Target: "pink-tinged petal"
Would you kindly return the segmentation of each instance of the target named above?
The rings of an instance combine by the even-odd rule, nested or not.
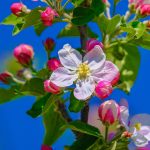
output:
[[[96,71],[92,73],[92,75],[95,81],[97,82],[105,80],[105,81],[112,82],[116,77],[117,75],[118,77],[119,70],[116,65],[115,65],[111,62],[110,61],[106,61],[103,67],[104,68],[99,69],[101,70],[96,70]]]
[[[51,76],[50,79],[51,82],[60,87],[66,87],[72,85],[75,80],[77,79],[77,75],[74,73],[76,72],[70,71],[67,69],[63,67],[60,67],[54,71]]]
[[[126,99],[122,98],[120,101],[119,105],[122,106],[124,106],[128,108],[128,101]]]
[[[141,123],[143,127],[144,125],[149,126],[150,126],[150,115],[148,114],[139,114],[137,115],[136,115],[133,117],[132,118],[130,121],[130,125],[132,126],[138,123]]]
[[[115,122],[115,117],[114,119],[113,113],[111,109],[108,109],[106,115],[105,113],[104,120],[103,121],[107,123],[112,124]]]
[[[120,121],[128,131],[129,127],[128,126],[129,120],[129,112],[128,108],[124,106],[120,106]]]
[[[93,48],[95,49],[93,49],[85,55],[83,61],[87,63],[88,63],[89,66],[92,73],[95,69],[96,70],[102,68],[103,64],[104,65],[106,57],[103,51],[100,46],[97,45]]]
[[[65,45],[64,45],[63,49],[62,49],[58,52],[61,63],[63,66],[71,70],[77,70],[77,68],[82,62],[82,56],[78,51],[74,49],[68,44],[67,44]]]
[[[140,131],[137,132],[141,134],[145,137],[146,137],[147,140],[150,141],[150,126],[142,126],[140,130]]]
[[[89,97],[90,99],[90,97],[93,93],[95,88],[95,84],[93,80],[89,78],[88,79],[82,80],[78,80],[76,84],[76,88],[74,90],[74,96],[79,100],[87,100]]]

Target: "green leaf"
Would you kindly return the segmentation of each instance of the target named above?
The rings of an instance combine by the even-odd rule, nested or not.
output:
[[[46,68],[39,70],[36,74],[37,77],[43,79],[44,80],[48,79],[50,75],[50,71]]]
[[[116,150],[117,144],[117,142],[115,141],[111,149],[112,150]]]
[[[91,146],[97,139],[98,138],[88,135],[84,135],[82,136],[69,147],[68,148],[67,150],[87,150],[87,148]]]
[[[135,40],[131,42],[137,46],[140,46],[146,49],[150,50],[150,34],[146,32],[145,32],[142,37],[136,40]]]
[[[21,23],[19,23],[15,25],[13,30],[12,35],[17,35],[22,29],[23,24]]]
[[[43,23],[38,23],[40,24],[36,24],[34,27],[35,31],[38,36],[40,36],[45,29],[47,29],[47,25],[46,27]]]
[[[70,96],[70,103],[69,108],[70,112],[76,112],[76,113],[80,111],[82,111],[80,110],[84,107],[85,103],[82,101],[77,100],[74,96],[73,93],[73,91]]]
[[[27,111],[28,116],[29,115],[33,118],[35,118],[41,115],[44,107],[46,103],[49,99],[52,101],[50,97],[51,95],[50,94],[46,94],[46,95],[38,99],[37,100],[33,105],[31,109]]]
[[[1,23],[1,24],[8,25],[15,25],[22,22],[23,18],[22,17],[18,17],[13,14],[10,15],[4,19]]]
[[[117,66],[119,69],[121,74],[120,78],[121,82],[122,83],[117,86],[126,92],[129,93],[136,79],[138,73],[140,62],[140,55],[138,50],[136,46],[130,44],[126,44],[124,45],[118,46],[111,48],[113,49],[108,49],[107,54],[107,58],[117,65]]]
[[[57,38],[67,37],[71,36],[72,37],[79,37],[80,35],[79,31],[77,27],[77,26],[71,24],[67,24],[58,35]],[[97,34],[92,31],[90,27],[87,27],[87,31],[88,37],[92,38],[96,38],[99,36]]]
[[[99,130],[96,128],[88,124],[82,122],[78,120],[76,121],[74,121],[69,124],[69,128],[73,129],[72,130],[76,131],[90,135],[97,137],[101,136]]]
[[[83,0],[71,0],[73,4],[77,7],[78,6],[83,2],[85,1]]]
[[[51,146],[64,132],[66,128],[66,122],[64,118],[63,118],[61,114],[58,110],[56,106],[54,104],[52,105],[51,106],[46,114],[44,114],[43,118],[44,124],[46,131],[44,140],[44,144],[47,145]]]
[[[25,85],[23,85],[22,89],[21,87],[21,92],[26,95],[27,93],[27,95],[42,96],[45,94],[43,82],[44,82],[42,79],[38,78],[32,78],[32,79],[26,82]]]
[[[121,22],[121,17],[122,16],[118,15],[115,16],[111,19],[106,18],[104,14],[100,15],[98,18],[97,16],[97,21],[98,25],[100,28],[100,30],[106,34],[110,34],[114,33],[117,28],[118,27],[120,22]]]
[[[101,0],[92,0],[91,9],[93,9],[95,13],[97,16],[103,12],[104,12],[105,8],[105,5],[103,1]]]
[[[1,96],[0,100],[0,104],[7,103],[5,102],[10,102],[12,100],[16,99],[20,96],[22,96],[17,93],[18,87],[14,86],[10,87],[12,88],[6,89],[0,88],[0,98]]]
[[[75,8],[73,12],[73,16],[72,23],[76,25],[82,25],[86,24],[92,20],[95,16],[95,12],[91,9],[86,7],[78,7],[76,8]]]

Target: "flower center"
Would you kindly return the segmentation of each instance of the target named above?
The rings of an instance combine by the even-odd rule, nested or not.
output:
[[[83,79],[87,78],[90,74],[90,69],[88,65],[89,64],[83,63],[81,64],[80,64],[77,70],[78,77],[81,79]]]
[[[137,123],[133,126],[139,131],[141,128],[141,123]]]

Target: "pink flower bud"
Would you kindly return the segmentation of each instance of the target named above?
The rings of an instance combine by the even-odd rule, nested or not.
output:
[[[50,71],[54,71],[55,70],[61,66],[61,64],[59,60],[55,58],[53,58],[49,60],[48,59],[47,66]]]
[[[120,78],[120,74],[119,71],[115,78],[111,81],[111,83],[113,86],[117,84]]]
[[[52,148],[46,145],[42,145],[41,150],[52,150]]]
[[[108,100],[110,101],[107,101],[101,104],[98,110],[99,117],[100,119],[103,123],[104,124],[112,125],[114,123],[118,120],[119,120],[120,114],[120,108],[118,104],[113,100]]]
[[[47,7],[46,10],[41,13],[41,19],[44,25],[47,26],[51,26],[53,22],[54,18],[59,16],[57,12],[51,8],[49,7]]]
[[[31,46],[24,44],[22,44],[20,45],[14,49],[14,56],[20,64],[25,65],[29,65],[31,62],[33,58],[34,54],[33,48]]]
[[[96,95],[101,99],[107,98],[112,92],[113,90],[111,83],[107,81],[100,81],[96,86],[95,91]]]
[[[102,0],[104,4],[105,2],[106,4],[107,0]]]
[[[96,45],[99,45],[102,49],[103,47],[103,43],[102,43],[95,39],[89,39],[86,43],[86,48],[87,52],[91,51]]]
[[[0,81],[6,84],[9,84],[10,80],[12,80],[12,74],[11,74],[8,72],[4,72],[0,74]]]
[[[10,8],[13,14],[19,17],[19,15],[20,17],[22,13],[27,13],[31,10],[28,10],[26,6],[24,4],[20,3],[14,3],[10,6],[12,7]]]
[[[44,88],[46,92],[50,92],[51,93],[56,94],[60,93],[61,89],[61,88],[52,83],[50,80],[46,80],[44,83]]]
[[[47,51],[49,51],[53,50],[55,45],[55,41],[53,39],[49,38],[47,38],[44,42],[44,46]]]
[[[146,15],[146,16],[150,15],[150,4],[144,4],[140,7],[140,11],[141,15]]]

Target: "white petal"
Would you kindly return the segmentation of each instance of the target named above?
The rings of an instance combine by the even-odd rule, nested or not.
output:
[[[101,70],[96,70],[96,71],[92,73],[92,75],[96,82],[102,81],[103,80],[111,82],[118,76],[119,72],[119,71],[116,65],[115,65],[111,62],[110,61],[106,61],[103,68],[99,69]]]
[[[138,133],[136,135],[132,136],[132,138],[134,142],[137,147],[144,147],[144,146],[148,145],[148,140],[142,135]]]
[[[71,70],[76,70],[78,66],[82,63],[82,56],[78,51],[74,49],[68,44],[67,44],[65,45],[64,45],[63,49],[62,49],[58,52],[60,61],[61,61],[61,64],[65,67]]]
[[[72,85],[75,80],[77,79],[77,74],[76,76],[75,71],[70,71],[67,69],[63,67],[59,67],[61,68],[56,69],[52,74],[50,78],[51,82],[60,87],[66,87]]]
[[[149,141],[150,141],[150,126],[142,126],[140,131],[138,132],[141,134]]]
[[[94,79],[89,78],[88,79],[82,80],[78,80],[76,84],[76,88],[74,90],[74,95],[77,99],[81,100],[85,100],[89,98],[91,96],[95,89],[95,84],[93,80]]]
[[[92,71],[97,70],[95,69],[100,69],[103,65],[105,61],[106,57],[103,51],[100,46],[96,45],[91,51],[86,54],[83,60],[84,62],[88,63],[91,70]]]
[[[143,127],[143,125],[145,125],[150,126],[150,115],[148,114],[137,114],[139,115],[135,115],[130,121],[130,125],[133,126],[137,123],[141,123]]]
[[[129,119],[128,121],[129,116],[129,112],[128,108],[124,106],[120,106],[121,115],[120,113],[120,115],[121,119],[120,117],[121,122],[125,127],[128,131],[128,125]]]

